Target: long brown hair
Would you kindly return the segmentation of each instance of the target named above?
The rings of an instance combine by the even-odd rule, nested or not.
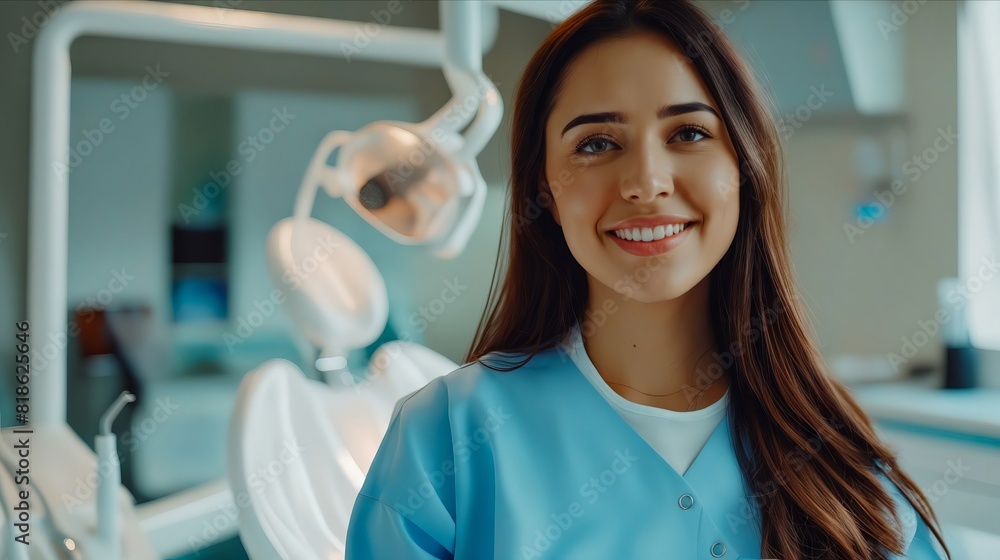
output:
[[[705,12],[689,1],[596,0],[557,26],[531,59],[519,83],[513,112],[511,192],[488,303],[465,362],[479,361],[492,351],[525,355],[523,365],[537,353],[556,346],[585,315],[588,288],[585,272],[574,258],[548,209],[552,195],[540,186],[545,180],[545,127],[570,62],[586,47],[597,41],[648,29],[669,37],[682,49],[719,105],[740,162],[740,212],[735,240],[710,275],[710,310],[713,333],[734,358],[729,410],[737,459],[761,517],[762,555],[786,559],[885,559],[888,552],[902,554],[899,519],[893,500],[877,476],[883,472],[901,491],[943,545],[937,521],[927,499],[913,481],[899,469],[893,453],[876,437],[870,420],[846,389],[828,373],[797,300],[787,251],[784,218],[786,172],[777,126],[766,109],[772,100],[763,93],[735,48]],[[549,191],[554,181],[572,182],[567,178],[549,178]]]

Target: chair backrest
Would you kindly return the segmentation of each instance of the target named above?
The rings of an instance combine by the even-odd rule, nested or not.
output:
[[[355,385],[332,386],[306,378],[294,363],[279,359],[269,360],[248,374],[241,383],[230,426],[227,455],[229,480],[239,509],[239,531],[245,547],[252,560],[287,559],[303,560],[343,558],[348,523],[360,486],[386,431],[396,403],[434,378],[458,368],[455,363],[422,346],[404,342],[392,342],[380,347],[372,359],[373,368]]]

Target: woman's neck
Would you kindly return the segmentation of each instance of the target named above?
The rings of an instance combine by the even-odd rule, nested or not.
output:
[[[710,322],[708,299],[709,277],[677,299],[649,304],[627,299],[591,278],[587,311],[581,326],[584,345],[593,364],[609,386],[626,399],[644,405],[680,411],[698,410],[716,402],[725,392],[729,384],[729,374],[721,365],[725,361],[716,345]]]

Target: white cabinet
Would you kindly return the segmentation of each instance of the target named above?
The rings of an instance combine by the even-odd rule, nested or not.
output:
[[[852,388],[855,395],[875,423],[879,436],[896,453],[900,466],[915,482],[928,498],[944,529],[946,541],[955,560],[996,560],[1000,546],[1000,389],[942,390],[916,384],[898,383],[883,383]]]
[[[928,498],[942,523],[957,524],[1000,535],[1000,440],[993,444],[986,439],[980,441],[949,438],[946,434],[931,432],[921,433],[917,427],[912,428],[895,422],[883,422],[877,426],[884,441],[897,452],[901,468],[911,476]]]

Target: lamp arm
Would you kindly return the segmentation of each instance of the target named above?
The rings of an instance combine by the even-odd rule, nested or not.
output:
[[[482,152],[486,145],[499,127],[503,114],[503,103],[500,94],[490,79],[480,72],[478,77],[479,83],[478,87],[484,91],[475,118],[464,133],[465,141],[461,148],[453,154],[457,161],[474,160],[477,155]]]
[[[322,139],[308,166],[297,195],[293,215],[298,223],[310,216],[316,193],[320,185],[337,184],[330,175],[336,172],[326,164],[331,152],[350,141],[352,133],[345,131],[332,131]],[[328,193],[340,193],[339,189],[335,190],[327,189]]]
[[[440,2],[440,17],[444,34],[444,57],[442,69],[453,95],[446,104],[429,118],[418,126],[427,138],[439,143],[447,142],[449,136],[457,134],[467,126],[462,145],[455,154],[455,159],[460,161],[477,156],[499,127],[503,109],[501,98],[493,82],[482,72],[482,32],[483,6],[478,2],[462,1]]]

